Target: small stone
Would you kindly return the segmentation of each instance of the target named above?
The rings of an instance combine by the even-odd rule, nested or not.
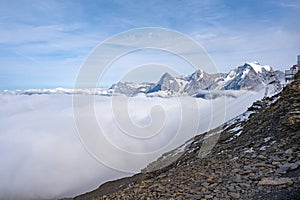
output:
[[[142,182],[140,186],[141,189],[143,189],[147,187],[147,184],[144,182]]]
[[[251,170],[252,168],[252,166],[247,165],[243,167],[245,168],[243,169],[247,170]]]
[[[196,190],[192,189],[191,188],[190,193],[195,194],[196,192]]]
[[[210,195],[205,195],[205,199],[211,199],[215,196]]]
[[[275,162],[272,162],[273,167],[274,166],[278,166],[282,164],[279,162],[274,161]]]
[[[275,156],[271,159],[274,161],[282,161],[282,159],[281,159],[277,156]]]
[[[240,194],[231,192],[229,192],[228,195],[235,199],[240,199]]]
[[[241,171],[240,169],[233,169],[232,171],[233,173],[237,173]]]
[[[216,189],[214,190],[212,191],[217,194],[221,192],[222,191]]]
[[[239,174],[244,175],[251,173],[251,170],[245,170],[247,171],[243,171]]]
[[[235,186],[235,188],[237,191],[241,191],[241,188],[239,186]]]
[[[299,167],[299,163],[290,163],[288,164],[289,170],[293,170],[298,168]]]
[[[235,182],[239,183],[239,182],[243,181],[241,179],[241,175],[237,174],[236,174],[235,178]]]
[[[299,166],[299,164],[297,163],[286,163],[284,164],[277,169],[277,173],[284,174],[289,170],[293,170],[298,168]]]
[[[291,149],[289,149],[285,151],[286,154],[290,154],[290,156],[293,152],[293,150]]]
[[[266,157],[262,155],[259,155],[256,157],[262,160],[265,160],[266,158]]]
[[[264,178],[260,181],[259,181],[258,185],[265,186],[271,186],[286,185],[292,185],[293,183],[293,181],[289,178]]]
[[[231,192],[235,192],[236,191],[234,187],[235,186],[229,186],[227,189]]]
[[[214,183],[208,186],[210,189],[214,189],[218,184],[219,183]]]
[[[258,155],[255,154],[251,155],[251,158],[256,158],[257,156]]]

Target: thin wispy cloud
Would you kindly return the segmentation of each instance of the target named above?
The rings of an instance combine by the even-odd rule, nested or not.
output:
[[[299,4],[298,4],[294,2],[294,3],[281,2],[278,4],[282,7],[289,8],[299,8]]]

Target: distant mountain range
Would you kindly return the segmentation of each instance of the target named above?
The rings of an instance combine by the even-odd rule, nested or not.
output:
[[[197,70],[190,75],[182,75],[178,77],[174,77],[168,73],[163,74],[159,81],[156,83],[150,83],[146,82],[142,83],[126,82],[119,82],[106,89],[102,89],[98,88],[94,89],[66,89],[62,88],[50,89],[40,89],[18,90],[5,91],[1,94],[20,94],[24,95],[45,94],[81,94],[96,95],[109,96],[122,94],[131,97],[142,93],[148,97],[168,97],[186,95],[201,98],[214,98],[221,95],[228,95],[231,93],[225,92],[231,90],[258,90],[266,86],[268,89],[267,93],[272,94],[277,93],[281,87],[280,82],[283,82],[284,78],[284,73],[280,71],[275,71],[268,65],[261,65],[257,62],[250,62],[229,71],[229,73],[220,73],[210,74],[202,70]]]
[[[159,97],[166,97],[182,95],[187,95],[197,97],[207,97],[208,93],[220,94],[220,91],[229,90],[258,90],[266,86],[272,85],[273,90],[268,92],[275,92],[280,89],[280,80],[283,80],[284,73],[280,71],[275,71],[268,65],[261,65],[257,62],[250,62],[252,63],[247,63],[232,70],[228,73],[221,73],[209,74],[202,70],[197,70],[190,75],[185,75],[178,77],[174,77],[167,73],[163,74],[159,81],[156,84],[152,83],[141,83],[141,84],[129,82],[119,82],[115,84],[110,88],[114,94],[124,94],[128,96],[134,96],[140,93],[143,93],[150,97],[158,96]]]

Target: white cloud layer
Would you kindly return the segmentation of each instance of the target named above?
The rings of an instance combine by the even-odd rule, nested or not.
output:
[[[74,120],[71,96],[62,94],[58,95],[14,95],[2,94],[0,98],[0,164],[0,199],[56,198],[75,195],[95,188],[105,181],[130,175],[109,168],[95,160],[85,149],[81,143],[76,131]],[[130,99],[128,108],[131,119],[134,123],[142,127],[152,123],[149,114],[152,106],[159,105],[164,110],[166,122],[163,132],[149,140],[140,140],[131,138],[121,132],[116,125],[111,112],[111,97],[96,96],[95,101],[95,112],[103,131],[112,143],[128,151],[147,152],[164,146],[173,138],[180,121],[180,107],[177,103],[176,98],[165,99],[157,98],[146,98],[142,96],[135,97]],[[235,99],[231,98],[226,98],[226,120],[231,118],[245,111],[252,101],[262,97],[262,93],[246,92],[238,92],[239,97]],[[198,108],[192,108],[198,111],[199,126],[197,134],[209,129],[211,107],[211,100],[197,99]],[[163,153],[158,151],[155,156],[150,156],[134,163],[129,163],[123,158],[126,164],[137,172],[147,164]],[[177,142],[163,151],[170,149],[183,143],[196,134],[187,132]],[[188,122],[181,125],[185,128],[189,126]],[[222,101],[221,97],[212,101]],[[109,151],[108,155],[113,156]]]

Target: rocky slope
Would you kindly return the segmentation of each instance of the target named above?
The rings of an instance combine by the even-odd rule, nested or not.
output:
[[[106,183],[93,191],[74,198],[78,200],[85,199],[215,199],[299,199],[300,195],[300,100],[300,73],[297,73],[295,81],[285,87],[281,94],[256,102],[243,114],[216,129],[194,137],[179,148],[165,154],[155,162],[151,163],[140,173],[130,177]],[[160,167],[168,161],[167,167]],[[218,140],[215,145],[216,137]]]

